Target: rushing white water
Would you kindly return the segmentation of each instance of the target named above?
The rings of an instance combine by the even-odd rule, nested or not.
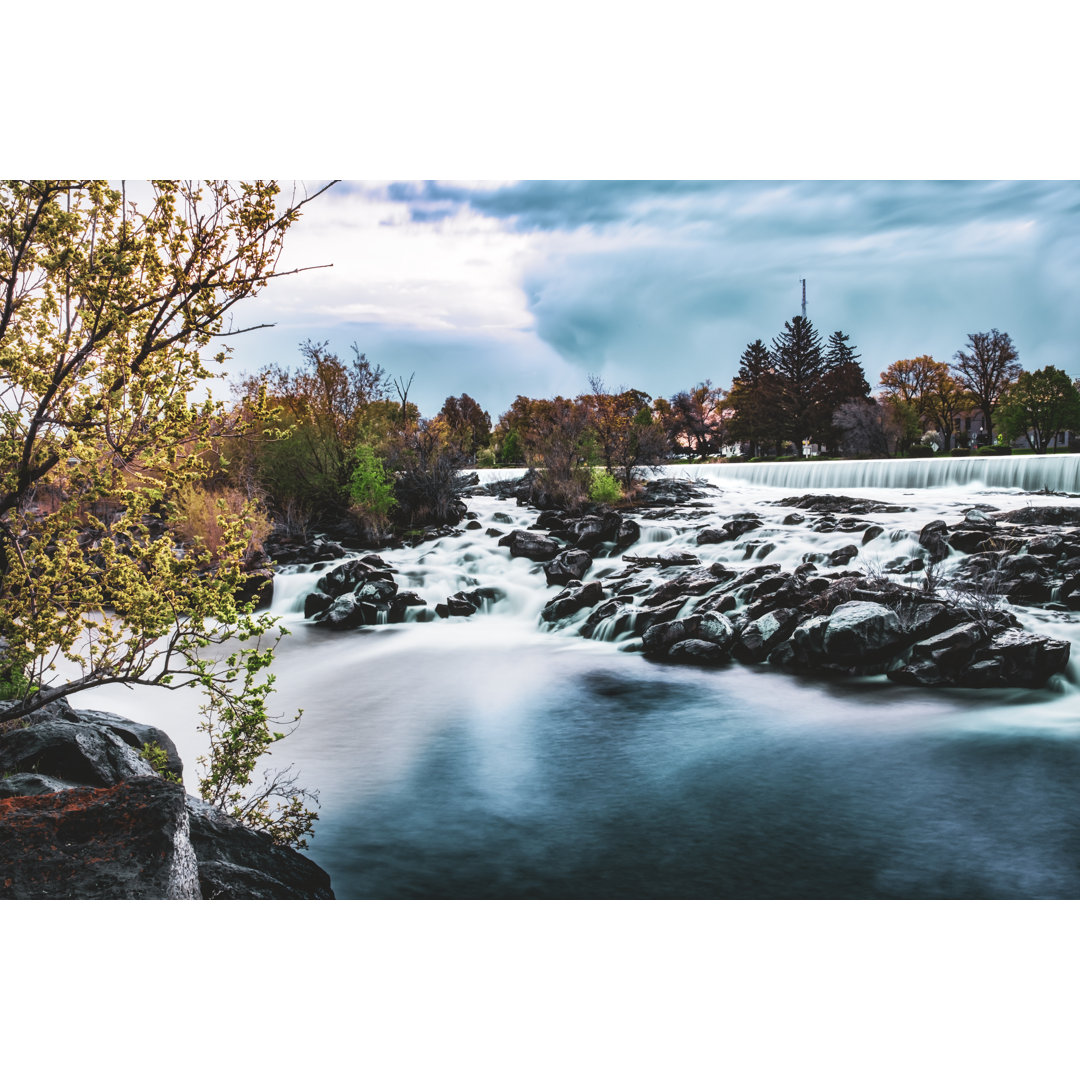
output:
[[[627,632],[608,625],[591,641],[579,635],[587,611],[547,629],[538,615],[559,588],[547,585],[541,565],[511,555],[486,531],[531,527],[537,512],[509,501],[481,495],[468,501],[481,527],[383,554],[401,589],[418,592],[430,607],[409,609],[408,623],[336,633],[303,620],[303,598],[332,564],[286,571],[276,578],[273,611],[290,631],[275,661],[277,710],[306,712],[298,731],[272,750],[275,764],[297,763],[305,783],[322,791],[322,814],[310,854],[330,871],[339,897],[832,896],[1080,896],[1079,624],[1076,613],[1015,609],[1026,627],[1074,642],[1068,673],[1043,691],[932,691],[894,686],[881,678],[836,683],[803,680],[765,665],[702,670],[650,663],[625,649]],[[662,516],[635,513],[643,535],[625,555],[650,557],[681,548],[740,569],[771,562],[788,569],[851,543],[859,549],[848,569],[874,568],[916,551],[920,528],[937,517],[953,523],[974,506],[1008,509],[1063,501],[1023,489],[1076,490],[1064,472],[1078,460],[1061,455],[1044,458],[762,465],[672,466],[667,473],[702,480],[699,505]],[[792,509],[773,504],[790,493],[762,483],[779,471],[783,487],[844,493],[901,505],[902,513],[860,512],[857,517],[884,530],[868,540],[863,531],[816,533],[805,524],[783,524]],[[81,695],[75,704],[118,711],[160,724],[174,736],[187,763],[189,789],[200,744],[192,698],[106,689]],[[493,586],[502,598],[470,618],[432,619],[433,606],[455,592]],[[758,514],[763,525],[729,543],[696,547],[697,532],[744,511]],[[1028,469],[1020,480],[971,479],[968,464]],[[597,557],[586,580],[611,576],[627,567],[622,554]],[[912,483],[907,466],[935,467],[949,482]],[[483,481],[521,475],[504,469]]]

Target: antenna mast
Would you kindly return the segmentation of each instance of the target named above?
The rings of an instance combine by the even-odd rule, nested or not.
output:
[[[806,279],[801,279],[802,289],[802,317],[805,321],[806,315]]]

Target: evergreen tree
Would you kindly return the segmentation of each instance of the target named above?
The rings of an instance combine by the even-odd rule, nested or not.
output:
[[[772,366],[780,382],[780,403],[782,407],[782,434],[795,444],[796,454],[801,455],[804,442],[821,426],[823,382],[827,369],[819,335],[809,320],[802,316],[795,316],[790,322],[786,322],[784,330],[773,342],[771,354]]]
[[[780,440],[781,434],[781,386],[772,368],[772,361],[768,350],[760,338],[746,346],[740,360],[739,373],[733,381],[732,389],[726,400],[726,405],[734,414],[729,425],[730,434],[736,439],[749,443],[752,455],[757,456],[763,444]]]
[[[830,334],[824,354],[825,372],[822,379],[821,396],[821,409],[814,437],[821,444],[826,445],[832,453],[839,447],[840,432],[832,421],[836,411],[844,404],[853,401],[865,401],[869,399],[870,389],[863,368],[858,362],[859,355],[849,343],[849,336],[838,330]]]

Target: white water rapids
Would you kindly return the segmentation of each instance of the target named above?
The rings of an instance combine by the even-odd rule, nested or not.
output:
[[[1024,627],[1074,643],[1067,673],[1040,691],[933,691],[895,686],[880,678],[833,682],[802,679],[764,665],[701,670],[647,662],[615,640],[586,640],[578,633],[587,611],[552,630],[540,623],[539,611],[556,593],[538,564],[511,556],[487,531],[532,527],[537,511],[487,495],[468,500],[481,527],[383,554],[402,590],[414,590],[433,606],[456,592],[490,585],[503,595],[477,615],[419,622],[413,607],[405,624],[333,632],[303,620],[303,598],[333,563],[278,574],[272,609],[289,631],[275,663],[278,711],[305,711],[297,732],[273,748],[275,764],[296,763],[307,785],[321,790],[322,814],[309,854],[330,871],[338,897],[735,897],[1080,896],[1080,613],[1014,608]],[[667,467],[665,475],[702,480],[700,510],[679,508],[663,519],[632,513],[643,533],[627,555],[647,556],[682,547],[741,570],[766,561],[791,570],[807,556],[855,543],[861,553],[846,569],[870,569],[915,552],[920,528],[937,517],[953,524],[974,506],[1004,509],[1064,502],[1036,491],[1080,492],[1080,455],[1041,457]],[[193,697],[108,688],[79,695],[74,705],[113,710],[165,728],[179,745],[191,791],[201,745]],[[904,506],[903,513],[858,513],[885,531],[863,545],[860,532],[813,533],[807,525],[783,525],[790,508],[771,505],[778,498],[809,491],[849,494]],[[698,531],[749,510],[764,524],[731,543],[695,548]],[[587,581],[625,568],[621,555],[596,558]],[[521,473],[482,473],[484,483]]]

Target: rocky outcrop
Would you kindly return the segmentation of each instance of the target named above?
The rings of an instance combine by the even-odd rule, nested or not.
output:
[[[569,548],[562,551],[550,562],[545,565],[545,575],[549,585],[566,585],[572,580],[581,580],[592,566],[593,559],[586,551],[576,548]]]
[[[136,749],[153,743],[165,753],[165,768],[179,777],[184,768],[172,740],[159,729],[107,713],[73,709],[63,701],[38,710],[0,733],[0,892],[0,899],[140,899],[233,898],[314,899],[333,898],[328,875],[307,858],[242,825],[215,808],[186,795],[182,785],[157,774]]]
[[[107,787],[80,786],[55,793],[0,799],[0,899],[197,899],[201,897],[196,856],[191,842],[189,818],[183,788],[154,776],[141,776]]]
[[[525,558],[538,562],[548,562],[556,556],[561,546],[557,540],[526,530],[514,530],[498,539],[498,547],[509,547],[511,556]]]

